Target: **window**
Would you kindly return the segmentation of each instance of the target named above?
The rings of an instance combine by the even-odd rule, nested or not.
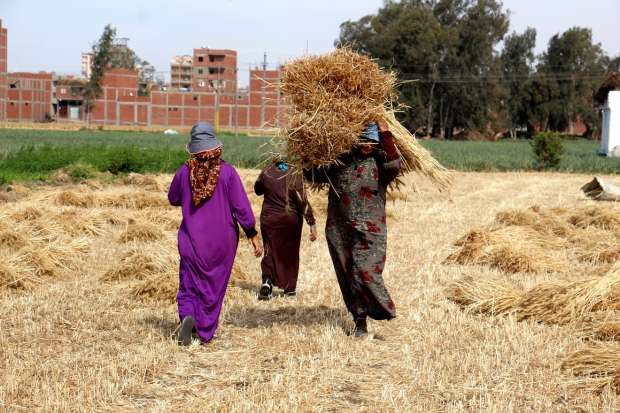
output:
[[[61,94],[65,94],[67,93],[67,89],[65,88],[61,88],[60,91]]]
[[[212,67],[210,68],[209,69],[209,73],[212,74],[223,74],[225,70],[224,68],[220,67],[215,67],[217,68]]]
[[[203,73],[203,69],[198,69],[198,74],[202,75]]]
[[[17,87],[17,83],[11,83],[10,86],[11,89],[16,89]]]
[[[199,62],[204,62],[204,56],[199,56],[198,59]]]
[[[197,101],[198,100],[198,96],[194,95],[193,98],[194,101]]]
[[[204,80],[200,80],[198,83],[198,86],[201,87],[205,87],[205,85],[206,85]]]
[[[210,62],[221,62],[225,60],[225,55],[209,55],[209,58]]]

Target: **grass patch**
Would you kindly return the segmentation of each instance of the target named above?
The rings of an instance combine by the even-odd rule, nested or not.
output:
[[[88,178],[91,174],[85,166],[90,165],[95,171],[122,174],[133,172],[144,173],[173,173],[187,158],[185,147],[188,137],[177,135],[165,135],[161,133],[139,132],[83,131],[52,131],[0,129],[0,181],[46,180],[52,172],[62,168],[74,179]],[[220,135],[224,148],[224,159],[235,166],[245,168],[259,168],[271,150],[270,138],[224,135]]]
[[[187,158],[185,147],[187,136],[148,132],[88,131],[60,131],[0,129],[0,182],[48,179],[50,173],[59,169],[73,166],[75,179],[86,179],[89,172],[75,165],[90,165],[98,172],[111,172],[115,174],[125,174],[130,172],[147,173],[173,173]],[[450,141],[430,140],[420,142],[435,155],[440,162],[449,168],[461,171],[530,171],[536,169],[529,140],[508,140],[497,142],[473,141]],[[563,141],[565,150],[560,164],[552,170],[570,172],[616,174],[620,169],[620,158],[609,158],[598,156],[599,142],[577,139]],[[273,150],[270,137],[235,136],[223,134],[219,135],[224,144],[224,159],[239,168],[259,168],[268,157],[268,153]]]
[[[461,171],[530,171],[536,169],[535,161],[532,155],[530,140],[505,140],[497,142],[477,141],[450,141],[430,140],[421,142],[427,149],[431,150],[440,162],[449,168]],[[617,174],[620,170],[620,158],[609,158],[597,155],[600,142],[577,139],[577,140],[563,140],[564,150],[560,164],[551,170],[566,172]]]

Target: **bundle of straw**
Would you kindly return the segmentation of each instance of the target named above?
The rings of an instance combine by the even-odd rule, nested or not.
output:
[[[340,156],[351,151],[359,142],[360,136],[370,122],[382,120],[387,123],[393,135],[403,163],[403,173],[417,172],[428,177],[442,190],[450,186],[450,176],[447,170],[436,161],[395,118],[393,105],[396,100],[396,76],[391,72],[383,71],[374,60],[346,48],[342,48],[324,55],[300,58],[286,65],[282,81],[282,89],[292,104],[289,116],[289,127],[283,133],[286,140],[288,160],[304,168],[329,166],[337,162]]]
[[[577,379],[569,383],[578,388],[591,391],[600,391],[607,386],[611,386],[616,393],[620,395],[620,346],[618,343],[598,342],[591,342],[585,347],[568,355],[564,360],[562,364],[562,369],[566,370],[573,374]]]

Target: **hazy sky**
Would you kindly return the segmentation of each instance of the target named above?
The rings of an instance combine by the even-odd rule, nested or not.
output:
[[[238,50],[241,84],[247,83],[248,67],[262,61],[263,52],[267,52],[271,66],[306,52],[323,52],[331,49],[338,35],[340,22],[375,12],[382,5],[382,0],[176,0],[111,0],[99,1],[77,0],[0,0],[0,17],[9,31],[9,71],[54,71],[62,73],[80,73],[80,52],[88,51],[108,22],[117,27],[119,37],[130,37],[130,46],[143,58],[153,63],[158,71],[168,72],[171,57],[178,54],[191,54],[194,47],[229,48]],[[594,40],[602,43],[604,50],[613,55],[620,55],[620,0],[504,0],[504,6],[511,11],[511,30],[521,31],[528,26],[538,29],[538,51],[543,50],[551,36],[572,26],[578,25],[592,28]]]

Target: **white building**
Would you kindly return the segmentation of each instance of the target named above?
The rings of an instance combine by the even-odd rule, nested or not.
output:
[[[608,94],[602,109],[602,125],[601,146],[600,153],[609,156],[620,156],[620,91],[610,91]]]
[[[93,53],[82,53],[81,66],[81,74],[83,78],[90,79],[90,78],[92,71],[92,64],[94,57]]]

